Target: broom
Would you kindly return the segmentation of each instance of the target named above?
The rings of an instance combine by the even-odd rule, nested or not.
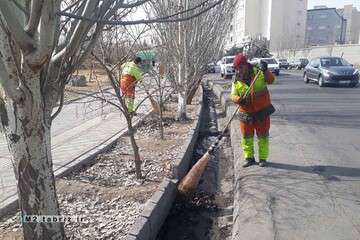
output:
[[[160,114],[160,106],[158,102],[154,99],[150,93],[148,93],[148,95],[152,108],[154,113],[159,114]]]
[[[160,104],[157,102],[146,88],[144,85],[144,90],[146,94],[150,101],[152,107],[152,111],[157,114],[160,114]]]
[[[185,195],[191,195],[196,189],[198,185],[203,172],[209,161],[211,157],[219,146],[220,142],[226,133],[227,130],[239,109],[241,105],[239,105],[226,125],[223,129],[214,143],[209,147],[207,151],[197,162],[190,170],[184,178],[180,182],[177,189],[180,194]],[[242,98],[246,99],[250,93],[251,90],[261,71],[259,71],[252,82]]]

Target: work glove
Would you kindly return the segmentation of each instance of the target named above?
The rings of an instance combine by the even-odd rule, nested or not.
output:
[[[248,98],[244,98],[242,96],[238,102],[239,105],[244,106],[248,104]]]
[[[268,65],[265,61],[261,60],[260,63],[260,70],[264,72],[266,72],[268,69]]]

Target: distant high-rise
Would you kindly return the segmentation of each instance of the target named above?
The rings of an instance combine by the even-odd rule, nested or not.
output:
[[[345,42],[346,29],[347,25],[346,20],[335,8],[329,8],[324,7],[320,8],[316,8],[308,10],[307,17],[306,40],[306,45],[309,46],[323,45],[340,44],[344,44]]]
[[[269,42],[269,46],[271,51],[290,49],[296,49],[304,47],[305,39],[306,16],[307,10],[307,0],[239,0],[233,17],[233,21],[227,41],[227,46],[241,46],[248,38],[266,38]]]
[[[317,7],[317,6],[312,9],[308,10],[307,17],[306,38],[305,42],[307,46],[323,45],[342,44],[356,44],[360,43],[360,13],[357,8],[352,5],[345,5],[343,9],[329,8],[325,6]]]
[[[345,43],[356,44],[360,43],[359,34],[360,36],[360,11],[356,10],[358,9],[352,5],[345,5],[343,9],[338,10],[346,20],[347,24],[346,29],[345,39]]]

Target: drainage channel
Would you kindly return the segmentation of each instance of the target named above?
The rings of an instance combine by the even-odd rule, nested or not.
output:
[[[190,199],[177,198],[156,240],[212,240],[219,239],[223,240],[230,239],[231,233],[233,194],[233,175],[231,146],[229,138],[225,138],[224,142],[215,155],[210,161],[201,179],[197,190]],[[226,120],[223,115],[216,113],[221,111],[220,106],[215,96],[210,89],[204,88],[204,117],[200,127],[200,132],[193,154],[193,164],[204,155],[208,148],[216,139],[222,124]]]

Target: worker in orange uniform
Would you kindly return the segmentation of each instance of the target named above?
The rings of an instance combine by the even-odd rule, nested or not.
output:
[[[236,71],[232,85],[231,98],[233,102],[240,105],[239,111],[240,121],[240,129],[242,136],[241,143],[245,160],[244,159],[243,167],[247,167],[256,164],[254,153],[254,134],[256,133],[258,139],[259,153],[259,166],[262,167],[266,166],[266,162],[269,154],[269,141],[270,115],[276,110],[271,103],[270,95],[266,84],[272,84],[275,79],[272,73],[268,70],[267,63],[261,60],[259,67],[251,65],[247,60],[246,56],[242,54],[237,54],[234,59],[234,67]],[[255,75],[257,78],[250,90],[248,97],[244,97],[251,84],[255,79]]]
[[[134,115],[136,115],[134,108],[135,92],[135,88],[136,84],[142,77],[143,73],[140,67],[141,61],[142,61],[140,57],[136,57],[133,62],[128,62],[123,64],[122,67],[122,71],[120,83],[120,88],[126,104],[128,112]]]

